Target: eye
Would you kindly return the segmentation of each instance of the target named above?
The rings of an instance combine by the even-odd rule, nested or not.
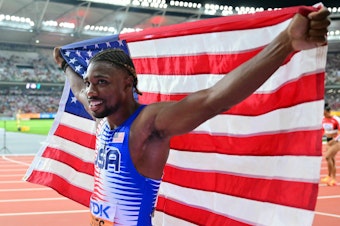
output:
[[[88,81],[84,81],[85,86],[88,87],[89,87],[90,83]]]
[[[108,82],[106,80],[100,79],[98,80],[98,84],[107,84]]]

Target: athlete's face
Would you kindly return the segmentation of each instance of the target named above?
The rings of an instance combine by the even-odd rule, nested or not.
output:
[[[131,79],[127,71],[116,66],[111,63],[107,62],[94,62],[89,65],[86,76],[84,77],[84,81],[86,85],[86,92],[89,104],[89,108],[93,116],[97,118],[101,118],[106,117],[117,112],[117,111],[124,101],[127,101],[127,94],[132,92],[131,89]]]

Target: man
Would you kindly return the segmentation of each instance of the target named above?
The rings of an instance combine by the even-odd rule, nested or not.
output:
[[[163,172],[169,153],[169,143],[171,138],[176,135],[187,133],[214,116],[229,109],[249,96],[269,78],[292,52],[317,47],[326,43],[327,28],[330,23],[328,18],[329,12],[325,7],[316,12],[309,13],[307,17],[297,14],[287,28],[282,32],[259,54],[230,73],[210,88],[196,92],[177,102],[161,102],[143,106],[136,101],[133,96],[133,89],[138,93],[136,72],[131,59],[121,51],[109,49],[94,56],[91,60],[84,79],[80,78],[65,62],[61,56],[59,47],[54,49],[54,57],[57,64],[64,69],[69,81],[74,95],[83,103],[87,110],[98,121],[95,168],[95,184],[90,206],[92,217],[91,225],[151,225],[151,218]]]
[[[325,158],[327,162],[328,173],[329,174],[320,181],[324,183],[325,183],[329,186],[335,186],[337,185],[336,178],[336,166],[335,157],[337,153],[340,149],[340,145],[339,141],[340,137],[338,133],[340,128],[339,127],[339,123],[337,119],[333,116],[331,114],[331,108],[326,102],[324,109],[324,117],[322,121],[322,124],[325,136],[326,136],[327,142],[325,154]]]

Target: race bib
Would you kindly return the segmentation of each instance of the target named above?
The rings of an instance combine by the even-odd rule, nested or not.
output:
[[[333,124],[329,123],[325,123],[324,122],[323,127],[325,131],[329,131],[333,130]]]
[[[116,206],[106,202],[94,200],[91,197],[90,204],[90,214],[91,212],[90,226],[113,226],[114,224],[114,219],[116,210]]]

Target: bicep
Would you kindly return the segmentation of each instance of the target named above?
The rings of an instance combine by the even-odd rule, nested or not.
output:
[[[202,90],[188,96],[177,102],[167,102],[162,106],[160,108],[155,118],[155,126],[157,130],[163,131],[164,135],[170,137],[186,133],[191,131],[205,121],[211,118],[216,115],[222,111],[219,107],[212,104],[211,98],[211,90],[207,89],[206,90]]]
[[[67,67],[66,72],[65,71],[67,79],[70,85],[71,89],[73,93],[77,98],[81,96],[79,95],[83,95],[82,93],[85,88],[85,84],[83,78],[81,78],[76,72],[75,73],[71,67]]]
[[[86,92],[85,90],[86,86],[83,79],[75,72],[69,67],[68,67],[66,71],[66,76],[73,94],[76,98],[84,107],[86,111],[90,114],[87,98]]]

